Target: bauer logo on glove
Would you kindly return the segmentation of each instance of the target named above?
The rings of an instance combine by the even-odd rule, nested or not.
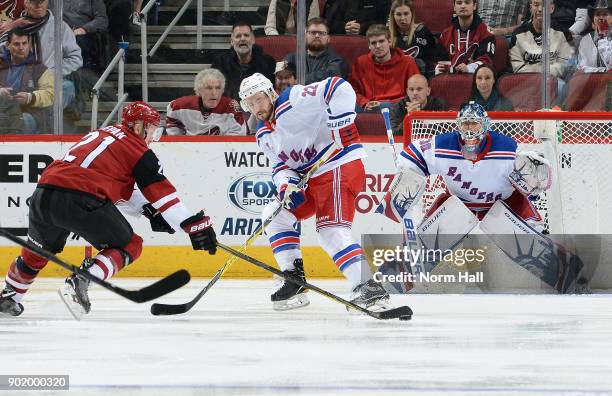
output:
[[[514,170],[510,173],[509,180],[516,189],[527,195],[538,195],[542,192],[550,188],[552,181],[552,168],[549,161],[540,154],[535,152],[531,152],[527,151],[518,153],[514,163]]]

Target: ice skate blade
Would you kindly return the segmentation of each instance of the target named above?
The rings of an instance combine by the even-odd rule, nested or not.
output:
[[[304,293],[301,293],[287,300],[273,302],[273,309],[276,311],[286,311],[300,308],[308,306],[310,303],[308,296]]]
[[[64,303],[69,311],[76,320],[80,321],[86,313],[82,306],[76,302],[76,298],[69,287],[66,285],[57,291],[61,299]]]
[[[389,310],[395,308],[394,306],[389,303],[389,297],[380,299],[369,305],[356,304],[370,311],[375,312],[379,312]],[[364,313],[353,308],[348,306],[345,307],[350,315],[365,315]]]

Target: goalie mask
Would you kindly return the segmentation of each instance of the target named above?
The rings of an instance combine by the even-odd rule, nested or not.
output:
[[[490,120],[486,112],[483,107],[471,100],[469,103],[462,106],[458,114],[456,121],[457,125],[463,144],[463,150],[465,154],[477,155],[479,150],[479,146],[490,126]]]
[[[260,73],[256,73],[242,80],[239,91],[240,100],[241,107],[246,111],[253,113],[249,105],[249,101],[248,99],[260,92],[265,93],[273,104],[278,96],[271,81]]]

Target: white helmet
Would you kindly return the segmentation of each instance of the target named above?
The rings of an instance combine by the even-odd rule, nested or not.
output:
[[[270,99],[273,104],[277,97],[273,84],[270,80],[260,73],[256,73],[244,79],[243,79],[240,85],[239,95],[241,100],[240,104],[244,110],[250,112],[250,110],[245,100],[259,92],[264,92]]]

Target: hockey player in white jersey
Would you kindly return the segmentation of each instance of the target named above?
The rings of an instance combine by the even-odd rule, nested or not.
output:
[[[384,303],[389,297],[384,288],[373,280],[360,244],[350,235],[355,212],[355,198],[363,190],[365,183],[365,172],[362,159],[366,157],[355,123],[355,92],[346,81],[338,77],[333,77],[304,86],[296,85],[288,88],[279,95],[275,93],[272,83],[262,75],[257,73],[243,80],[240,89],[241,105],[259,119],[256,136],[257,143],[273,165],[273,180],[278,192],[278,200],[269,204],[262,213],[263,220],[272,214],[281,201],[285,206],[267,227],[266,232],[276,260],[283,271],[291,276],[305,280],[300,243],[300,234],[294,227],[295,223],[315,215],[319,242],[354,288],[353,302],[367,307]],[[301,287],[288,280],[271,297],[275,310],[286,310],[308,305],[309,300]],[[300,179],[333,143],[342,145],[310,178],[306,189],[300,189],[296,187]]]
[[[415,230],[425,246],[431,245],[437,248],[453,248],[477,225],[512,260],[561,292],[574,292],[578,284],[583,265],[579,258],[551,239],[541,234],[542,218],[529,199],[550,188],[552,181],[552,166],[540,153],[521,151],[516,141],[509,137],[490,130],[490,120],[485,110],[476,102],[469,102],[461,107],[457,117],[458,131],[438,135],[428,140],[415,141],[406,147],[398,158],[397,165],[401,172],[398,181],[384,199],[384,204],[377,210],[396,221],[406,222],[410,209],[419,198],[425,187],[425,176],[440,175],[446,184],[446,191],[439,195]],[[540,250],[530,256],[525,256],[519,247],[521,239],[525,240]]]

